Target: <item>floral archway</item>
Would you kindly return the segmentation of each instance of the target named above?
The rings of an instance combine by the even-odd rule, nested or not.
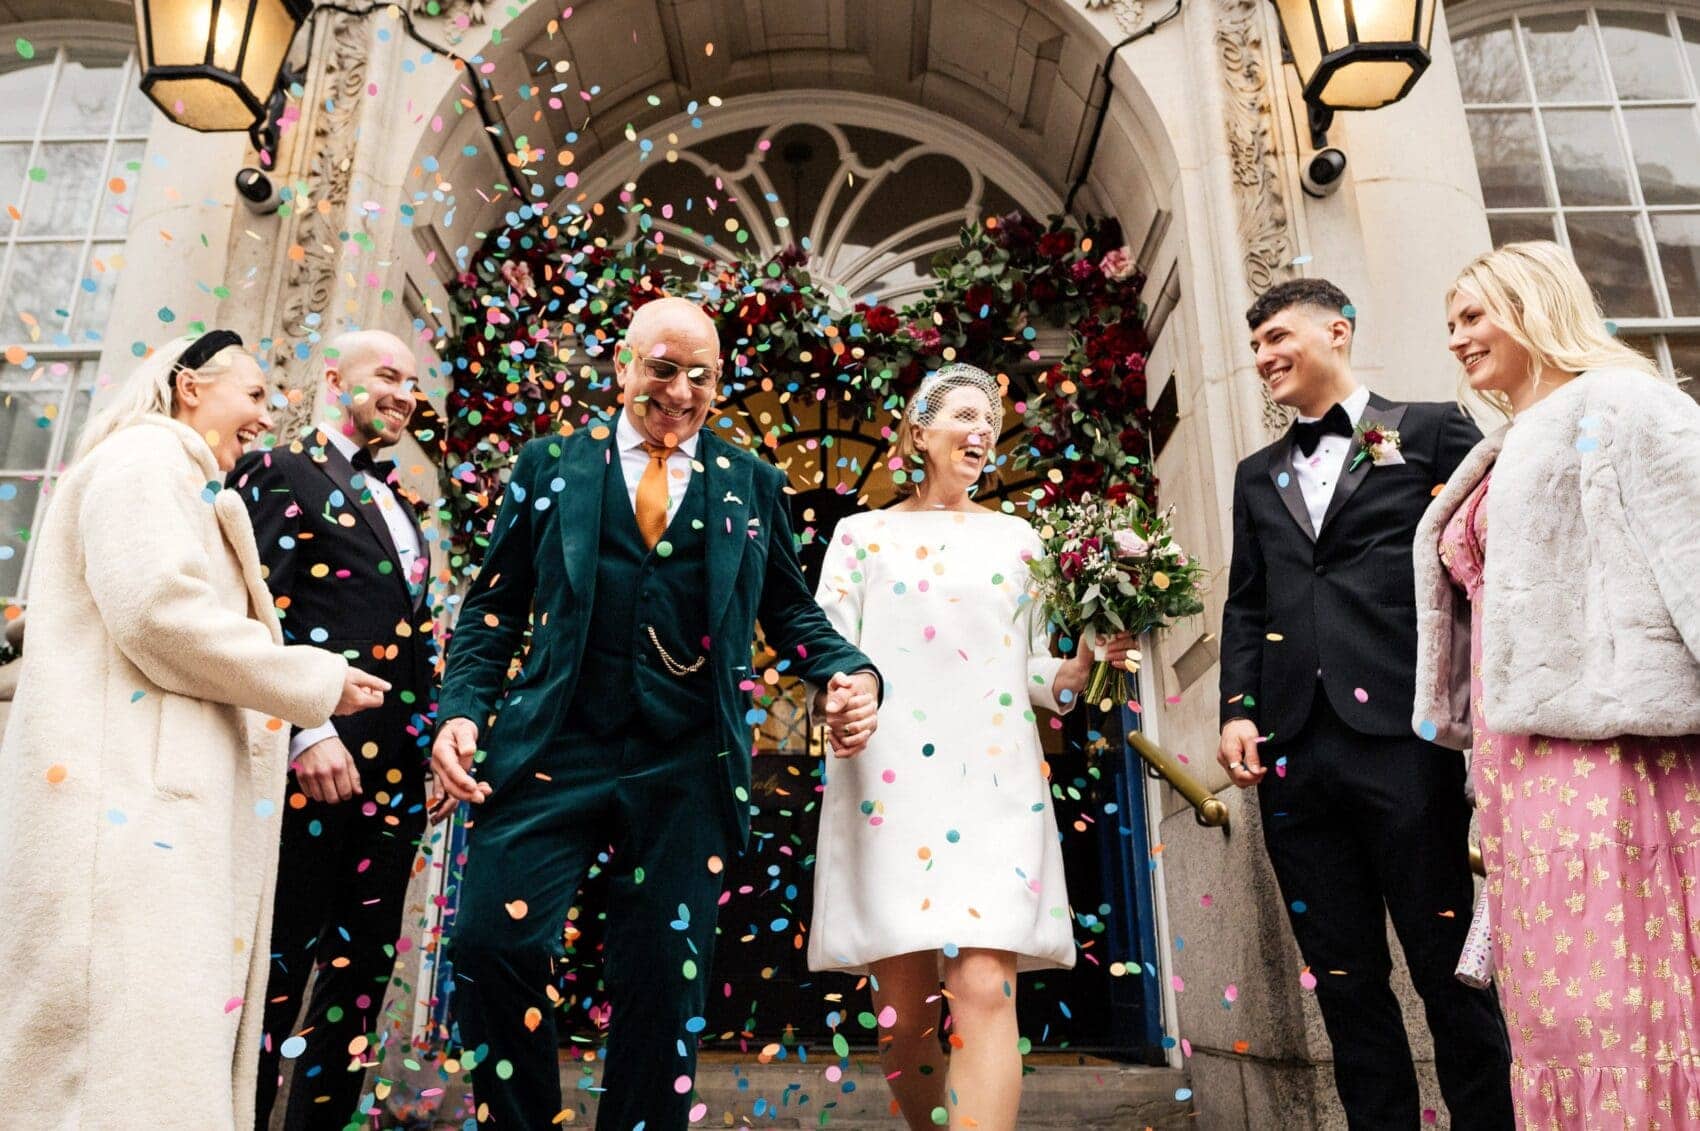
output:
[[[899,308],[857,301],[812,279],[807,254],[793,246],[767,259],[714,260],[672,246],[665,231],[641,222],[648,206],[633,200],[627,206],[640,217],[637,237],[618,247],[593,231],[590,218],[523,209],[519,225],[494,235],[452,289],[455,325],[443,362],[451,380],[444,413],[416,417],[417,437],[441,456],[454,575],[465,578],[479,561],[500,496],[502,476],[525,441],[605,421],[614,406],[613,352],[635,308],[663,294],[694,296],[715,316],[728,364],[723,393],[708,423],[721,437],[786,465],[791,444],[820,444],[825,427],[803,427],[798,412],[817,409],[840,422],[861,421],[864,451],[813,458],[813,486],[843,494],[873,471],[900,479],[907,470],[891,465],[884,446],[906,397],[927,371],[949,361],[969,362],[998,375],[1012,409],[998,453],[999,469],[1026,476],[1026,489],[1001,503],[1007,510],[1086,492],[1154,501],[1157,483],[1150,474],[1141,273],[1135,268],[1115,221],[1088,220],[1077,228],[1059,216],[1043,222],[1018,212],[969,224],[931,262],[932,279],[916,300]],[[1060,358],[1041,368],[1040,327],[1066,330],[1069,341]]]

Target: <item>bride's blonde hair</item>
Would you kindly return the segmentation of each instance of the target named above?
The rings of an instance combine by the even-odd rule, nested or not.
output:
[[[79,460],[106,438],[150,414],[172,415],[176,407],[176,382],[180,359],[200,335],[186,335],[171,340],[156,348],[109,396],[104,406],[84,426],[72,461]],[[240,346],[232,345],[220,350],[193,371],[198,376],[215,377],[228,372],[237,356],[245,351]]]
[[[1634,370],[1661,380],[1667,380],[1653,361],[1608,332],[1605,317],[1572,255],[1550,240],[1508,243],[1471,261],[1460,273],[1444,297],[1448,310],[1460,291],[1481,303],[1489,319],[1528,352],[1530,360],[1529,380],[1538,382],[1540,372],[1547,367],[1570,373],[1608,367]],[[1459,397],[1478,396],[1506,415],[1510,415],[1509,397],[1495,389],[1480,393],[1469,387],[1467,377],[1460,373]]]

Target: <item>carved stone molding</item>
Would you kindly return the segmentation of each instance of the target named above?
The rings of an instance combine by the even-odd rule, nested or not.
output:
[[[1215,40],[1221,57],[1226,93],[1226,119],[1237,220],[1246,280],[1254,296],[1289,275],[1296,254],[1274,141],[1273,102],[1275,95],[1263,33],[1263,0],[1220,0]],[[1286,429],[1289,421],[1288,412],[1272,402],[1260,382],[1264,404],[1263,423],[1274,434]]]
[[[288,441],[311,421],[318,377],[297,355],[297,346],[328,324],[342,246],[356,139],[355,118],[362,104],[367,70],[370,32],[365,19],[333,12],[329,17],[313,65],[315,72],[303,103],[303,118],[291,157],[288,184],[307,187],[306,199],[296,196],[286,246],[300,246],[302,253],[287,260],[274,309],[272,359],[287,385],[307,392],[279,414],[277,434]],[[308,324],[311,314],[318,314],[317,326]]]
[[[1140,26],[1144,11],[1144,0],[1085,0],[1085,8],[1089,11],[1110,10],[1123,31],[1130,34]]]
[[[415,16],[439,16],[455,21],[464,11],[464,18],[471,24],[482,24],[486,22],[486,4],[480,0],[414,0],[409,0],[409,9]]]

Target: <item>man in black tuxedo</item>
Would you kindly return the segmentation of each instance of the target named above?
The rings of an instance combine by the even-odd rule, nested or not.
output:
[[[1238,464],[1233,499],[1234,544],[1221,640],[1221,763],[1237,786],[1258,786],[1264,838],[1301,952],[1312,974],[1334,1057],[1336,1085],[1352,1129],[1417,1129],[1420,1095],[1399,1006],[1391,988],[1385,917],[1390,913],[1435,1041],[1437,1071],[1454,1128],[1510,1129],[1509,1047],[1494,993],[1467,987],[1453,977],[1475,903],[1466,841],[1470,817],[1462,756],[1410,734],[1416,645],[1412,548],[1415,529],[1433,494],[1481,436],[1455,404],[1390,402],[1357,384],[1349,361],[1356,313],[1340,289],[1323,280],[1293,280],[1271,288],[1248,311],[1258,370],[1275,402],[1297,409],[1300,418],[1286,435]]]
[[[343,1129],[359,1103],[367,1055],[351,1055],[350,1042],[376,1030],[388,980],[419,835],[425,825],[433,651],[432,617],[424,598],[429,555],[422,530],[390,462],[375,460],[375,450],[401,440],[415,407],[416,364],[410,347],[392,334],[366,330],[339,336],[326,345],[324,423],[291,445],[244,456],[227,479],[247,505],[286,639],[343,653],[394,685],[383,707],[291,735],[291,782],[285,808],[271,938],[272,957],[256,1103],[257,1127],[268,1127],[283,1055],[292,1073],[285,1127]],[[303,1014],[303,993],[315,970],[312,995]]]

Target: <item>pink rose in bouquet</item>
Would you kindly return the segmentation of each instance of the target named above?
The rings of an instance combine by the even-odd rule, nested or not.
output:
[[[1121,558],[1138,558],[1146,556],[1150,550],[1150,544],[1136,532],[1130,529],[1123,529],[1115,531],[1114,538],[1117,556]]]

